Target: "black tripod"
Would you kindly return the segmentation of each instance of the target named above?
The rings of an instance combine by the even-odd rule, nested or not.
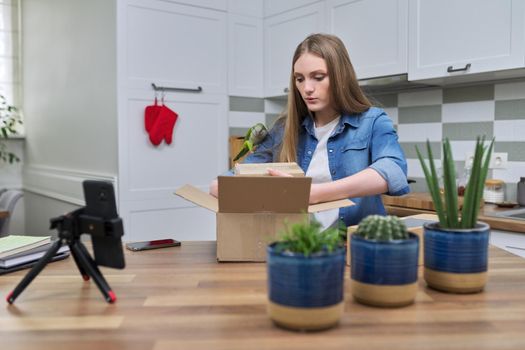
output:
[[[99,231],[100,228],[107,229],[109,224],[109,229],[114,232],[122,231],[122,221],[118,219],[107,222],[99,219],[84,215],[85,208],[81,208],[70,213],[53,219],[51,219],[51,229],[57,229],[59,239],[54,243],[45,254],[6,298],[8,303],[12,304],[15,300],[52,259],[63,244],[69,245],[71,253],[78,268],[84,280],[87,281],[92,278],[104,296],[107,302],[112,303],[116,300],[116,296],[104,278],[97,265],[80,239],[80,233],[87,232]]]

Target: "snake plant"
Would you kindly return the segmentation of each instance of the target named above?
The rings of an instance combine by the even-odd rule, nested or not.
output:
[[[439,223],[442,228],[458,228],[465,229],[474,228],[476,224],[485,181],[487,174],[494,143],[494,138],[488,147],[484,146],[485,138],[477,136],[473,162],[470,176],[466,188],[460,217],[459,213],[456,183],[456,173],[449,140],[446,138],[443,142],[443,178],[444,192],[442,196],[440,191],[438,177],[429,141],[426,143],[430,167],[425,162],[417,146],[416,151],[425,175],[426,182],[434,204],[436,212],[439,218]]]

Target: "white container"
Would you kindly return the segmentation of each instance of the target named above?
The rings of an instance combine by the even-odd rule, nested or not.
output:
[[[505,191],[504,187],[505,185],[502,180],[494,179],[488,179],[485,183],[484,191],[483,195],[485,203],[500,203],[504,201],[504,196]]]

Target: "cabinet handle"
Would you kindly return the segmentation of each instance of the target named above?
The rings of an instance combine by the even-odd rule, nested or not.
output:
[[[287,87],[286,88],[285,87],[283,91],[285,92],[283,93],[288,93],[289,92],[289,88]]]
[[[185,88],[167,87],[157,86],[153,83],[151,84],[154,91],[169,91],[188,92],[202,92],[203,90],[201,86],[199,86],[196,88]]]
[[[466,67],[454,69],[453,66],[449,66],[447,69],[448,74],[449,73],[462,71],[466,71],[471,68],[471,63],[469,63],[464,66]]]

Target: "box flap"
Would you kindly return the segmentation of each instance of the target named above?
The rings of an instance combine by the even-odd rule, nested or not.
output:
[[[213,211],[216,212],[218,211],[218,200],[213,196],[191,185],[187,184],[180,188],[175,191],[175,194],[200,206]]]
[[[310,213],[314,213],[323,211],[355,205],[355,203],[348,199],[342,199],[340,200],[332,201],[310,205],[308,208],[308,212]]]
[[[219,212],[228,213],[248,213],[265,212],[288,213],[306,213],[308,209],[311,181],[311,177],[249,177],[235,176],[231,177],[225,176],[218,176],[219,187]]]
[[[269,176],[267,169],[271,168],[277,170],[278,170],[293,176],[303,176],[305,175],[302,169],[294,162],[281,162],[279,163],[238,163],[235,165],[234,172],[236,176]]]

